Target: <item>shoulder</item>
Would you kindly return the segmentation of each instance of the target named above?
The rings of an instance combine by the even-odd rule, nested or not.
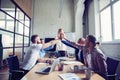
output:
[[[98,58],[105,58],[105,55],[101,49],[97,48],[96,49],[95,47],[94,52]]]
[[[35,49],[41,49],[43,45],[44,44],[30,44],[32,45],[28,48],[32,49],[30,48]]]

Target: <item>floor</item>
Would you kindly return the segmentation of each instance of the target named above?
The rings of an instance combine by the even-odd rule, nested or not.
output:
[[[9,71],[8,66],[5,67],[0,69],[0,80],[8,80],[9,75]]]

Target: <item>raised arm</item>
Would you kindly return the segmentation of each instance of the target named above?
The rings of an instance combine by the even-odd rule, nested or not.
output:
[[[49,42],[43,44],[42,49],[43,49],[56,44],[59,40],[60,39],[56,39],[54,40],[53,40]]]
[[[65,40],[62,40],[63,43],[71,47],[77,49],[75,48],[79,49],[83,49],[81,48],[83,47],[78,44],[69,40],[65,38],[63,39]]]
[[[71,43],[65,40],[62,40],[62,44],[63,43],[68,46],[72,48],[76,49],[78,49],[71,44]]]

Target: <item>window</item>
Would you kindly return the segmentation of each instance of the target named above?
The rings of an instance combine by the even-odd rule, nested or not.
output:
[[[120,19],[120,15],[119,17],[120,12],[119,7],[120,9],[120,1],[118,0],[99,0],[99,4],[100,16],[100,22],[101,26],[100,24],[101,34],[100,32],[102,42],[114,41],[119,40],[120,40],[120,30],[119,32],[120,28],[120,23],[119,25]]]
[[[29,40],[30,33],[29,35],[30,29],[30,19],[25,13],[21,11],[22,10],[18,8],[16,4],[15,6],[11,1],[12,0],[0,0],[0,35],[2,35],[2,39],[1,41],[2,45],[0,47],[0,51],[2,48],[3,52],[2,55],[3,53],[2,59],[6,59],[5,58],[9,56],[7,55],[18,55],[19,59],[20,57],[21,59],[24,54],[25,48],[26,48],[29,46],[30,40],[29,42],[30,38]],[[0,57],[1,59],[1,55]]]
[[[120,9],[120,1],[116,2],[113,6],[113,16],[114,20],[113,18],[114,22],[114,33],[115,31],[114,35],[115,39],[120,39],[120,30],[119,32],[120,28],[120,10],[117,9]]]

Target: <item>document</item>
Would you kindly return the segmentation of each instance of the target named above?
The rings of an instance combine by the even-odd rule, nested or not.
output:
[[[61,63],[66,64],[79,64],[81,62],[73,61],[64,61]]]
[[[59,74],[60,77],[64,80],[81,80],[76,74],[72,73],[62,73],[64,74]]]

